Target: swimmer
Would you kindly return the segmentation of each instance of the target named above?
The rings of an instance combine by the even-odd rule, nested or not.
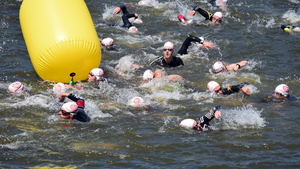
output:
[[[150,70],[146,70],[143,74],[143,80],[144,82],[148,82],[154,79],[165,78],[169,81],[174,82],[182,82],[183,80],[183,78],[179,75],[171,75],[163,76],[162,71],[161,69],[156,69],[156,71],[154,73]]]
[[[140,2],[139,0],[138,5],[145,6],[153,6],[153,3],[143,0],[141,1]]]
[[[241,91],[245,94],[248,95],[250,95],[250,89],[245,85],[249,85],[248,83],[244,82],[237,85],[227,86],[229,87],[223,88],[218,84],[218,83],[214,81],[210,81],[207,85],[207,89],[210,91],[214,92],[219,95],[228,95]]]
[[[25,87],[21,82],[17,81],[12,83],[11,83],[8,88],[8,91],[13,94],[20,94],[25,93],[26,89]]]
[[[216,106],[210,110],[206,115],[202,116],[198,122],[196,120],[192,119],[185,119],[181,121],[179,125],[182,127],[189,129],[192,129],[200,131],[205,130],[209,130],[210,128],[210,126],[209,122],[214,118],[219,119],[221,117],[220,106]]]
[[[149,109],[149,105],[146,105],[143,99],[144,98],[138,97],[134,97],[128,101],[128,105],[132,107],[138,108]]]
[[[101,46],[107,49],[111,49],[113,46],[114,42],[112,38],[104,38],[104,39],[100,41]]]
[[[174,52],[174,44],[171,42],[167,42],[164,44],[163,51],[163,56],[158,57],[153,60],[150,64],[151,66],[155,66],[170,67],[175,67],[183,65],[185,65],[180,57],[173,56]],[[191,42],[196,42],[200,44],[197,46],[203,47],[208,50],[210,48],[214,48],[214,46],[212,43],[205,41],[203,37],[197,37],[190,35],[188,35],[181,47],[177,53],[177,55],[184,55],[188,53],[187,50],[188,48],[191,44]]]
[[[228,10],[227,9],[226,7],[228,3],[227,0],[207,0],[208,2],[209,3],[214,7],[221,9],[224,11]]]
[[[205,19],[210,21],[214,23],[221,23],[222,21],[223,14],[220,12],[216,12],[213,14],[198,6],[196,6],[196,8],[195,6],[191,12],[189,12],[189,15],[194,16],[197,10],[204,18],[205,16]]]
[[[129,18],[133,18],[136,19],[138,18],[138,14],[130,14],[127,10],[126,6],[123,4],[120,5],[120,6],[114,9],[113,14],[118,14],[122,10],[123,13],[122,18],[124,24],[125,25],[121,26],[127,28],[130,33],[137,33],[138,31],[138,29],[134,26],[132,24],[129,20]]]
[[[52,96],[55,97],[59,98],[57,97],[61,94],[59,93],[66,92],[67,92],[67,89],[72,88],[78,89],[79,90],[83,89],[83,87],[75,86],[73,86],[68,84],[60,83],[61,82],[57,83],[53,86],[52,92]],[[59,100],[60,102],[64,102],[64,100]]]
[[[91,70],[88,76],[88,80],[86,81],[90,82],[94,81],[95,82],[104,81],[104,71],[100,68],[95,68]]]
[[[60,100],[64,100],[66,97],[72,100],[72,102],[70,102],[64,103],[60,109],[59,113],[58,113],[62,119],[75,119],[81,122],[88,122],[90,121],[90,117],[88,116],[84,110],[85,106],[85,102],[84,99],[74,94],[71,94],[66,92],[62,92],[58,97]]]
[[[285,84],[281,84],[279,85],[275,88],[274,93],[272,96],[276,98],[286,98],[290,97],[289,94],[289,87]]]
[[[281,25],[281,29],[287,32],[291,32],[289,33],[296,32],[300,32],[300,27],[298,27],[290,25]]]
[[[237,63],[230,64],[226,66],[222,63],[223,62],[218,61],[216,62],[215,62],[213,66],[214,72],[215,74],[222,73],[230,72],[234,72],[243,67],[247,65],[248,61],[241,61]]]
[[[164,56],[158,57],[153,61],[149,64],[152,66],[154,66],[158,65],[164,67],[175,67],[179,66],[184,65],[184,64],[181,58],[174,56],[173,57],[174,49],[174,44],[171,42],[167,42],[164,44],[163,51],[163,55]]]

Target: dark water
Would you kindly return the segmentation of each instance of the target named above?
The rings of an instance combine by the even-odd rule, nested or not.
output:
[[[299,97],[299,73],[300,33],[290,34],[281,30],[280,25],[288,22],[300,26],[299,0],[270,0],[246,1],[229,0],[228,10],[221,25],[210,25],[198,14],[193,18],[198,20],[199,25],[183,26],[177,22],[177,14],[185,15],[194,5],[201,5],[212,12],[216,11],[204,1],[152,1],[158,6],[152,7],[130,6],[128,10],[139,14],[144,24],[136,25],[141,33],[136,35],[130,34],[121,28],[107,26],[107,24],[121,24],[121,15],[111,15],[112,10],[121,3],[134,4],[138,1],[105,1],[90,0],[86,1],[100,39],[110,37],[115,40],[115,50],[109,51],[103,50],[101,67],[111,83],[101,83],[101,89],[77,90],[69,90],[86,98],[86,110],[93,120],[88,124],[60,119],[56,114],[60,106],[50,95],[53,83],[45,82],[35,73],[28,55],[19,22],[19,9],[22,2],[15,0],[1,0],[0,26],[1,36],[0,53],[1,61],[0,65],[1,71],[0,89],[1,95],[0,118],[1,131],[0,138],[0,164],[1,168],[56,168],[60,167],[71,168],[300,168],[299,100],[266,102],[262,101],[267,95],[271,94],[277,85],[284,83],[288,85],[292,96]],[[142,84],[141,77],[144,70],[149,69],[149,61],[162,54],[161,48],[166,41],[173,41],[177,51],[187,34],[204,37],[215,44],[216,48],[208,51],[194,46],[189,47],[189,55],[183,57],[185,67],[165,69],[165,74],[178,74],[184,77],[185,84],[154,83]],[[212,121],[213,131],[198,132],[182,129],[178,125],[183,118],[197,119],[208,111],[213,105],[222,105],[222,119]],[[245,81],[251,84],[251,96],[246,96],[240,93],[226,97],[219,97],[206,92],[206,85],[210,80],[214,80],[225,86]],[[238,72],[228,75],[216,76],[211,73],[212,65],[217,59],[231,64],[246,59],[250,63]],[[6,92],[7,86],[14,81],[24,82],[31,94],[12,96]],[[126,62],[130,60],[142,67],[139,71],[128,71],[120,77],[115,67],[120,60]],[[153,107],[149,110],[134,109],[125,105],[133,96],[140,96]],[[108,102],[119,103],[108,107],[100,106]],[[85,82],[80,82],[80,86],[90,86]]]

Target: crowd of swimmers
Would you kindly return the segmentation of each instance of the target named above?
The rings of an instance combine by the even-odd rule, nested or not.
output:
[[[144,71],[142,78],[145,83],[157,79],[164,78],[172,82],[179,82],[183,80],[183,77],[179,75],[171,75],[163,76],[161,68],[164,67],[173,67],[184,66],[183,60],[179,56],[188,54],[188,49],[191,43],[195,43],[199,46],[208,50],[214,48],[214,45],[206,40],[202,37],[197,37],[192,35],[188,35],[182,44],[177,53],[174,52],[174,44],[171,42],[166,42],[163,47],[163,55],[154,59],[150,64],[153,70],[148,69]],[[54,97],[58,98],[59,102],[63,103],[59,110],[58,115],[63,119],[75,119],[81,122],[89,122],[91,119],[85,111],[85,99],[73,93],[68,93],[67,88],[75,88],[81,90],[85,88],[68,84],[58,83],[53,86],[52,93]],[[215,106],[205,115],[200,117],[199,121],[192,119],[184,119],[178,124],[182,127],[197,130],[205,130],[209,128],[209,122],[215,118],[217,119],[221,117],[221,113],[220,106]],[[230,95],[241,91],[248,96],[252,93],[248,87],[249,83],[245,82],[238,84],[224,87],[214,80],[207,83],[207,90],[217,95]],[[113,10],[112,14],[118,14],[122,11],[122,19],[123,23],[122,27],[126,28],[129,32],[134,33],[138,32],[138,29],[129,21],[130,17],[134,19],[133,22],[138,24],[143,22],[139,19],[138,20],[139,15],[135,13],[129,13],[127,9],[126,5],[122,4]],[[226,65],[220,61],[215,62],[212,66],[214,73],[218,74],[234,72],[242,68],[248,64],[248,62],[244,60],[234,63]],[[193,17],[197,12],[203,16],[207,20],[217,24],[222,23],[223,14],[219,11],[213,14],[199,6],[195,6],[188,14]],[[108,80],[104,76],[104,71],[100,68],[93,68],[87,76],[87,81],[91,83],[95,83],[95,88],[99,88],[99,82]],[[270,97],[286,99],[290,97],[289,92],[289,87],[285,84],[280,84],[274,88],[274,93]],[[22,83],[17,81],[8,86],[8,91],[13,94],[21,94],[27,92],[26,87]],[[145,103],[142,97],[137,96],[130,99],[128,103],[131,107],[150,108]],[[209,3],[214,7],[223,11],[226,10],[227,0],[210,0]],[[100,41],[102,48],[111,49],[115,41],[111,38],[105,38]],[[281,29],[288,32],[295,31],[300,31],[300,28],[292,25],[282,25]],[[178,19],[182,24],[193,23],[195,21],[186,19],[183,15],[178,15]],[[140,0],[139,5],[151,5],[151,3]],[[138,69],[139,65],[131,64],[134,69]],[[66,97],[72,101],[65,102]]]

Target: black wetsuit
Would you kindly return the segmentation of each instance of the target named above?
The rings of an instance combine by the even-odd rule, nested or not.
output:
[[[241,83],[237,85],[228,86],[228,87],[220,89],[222,90],[222,94],[225,95],[229,95],[240,91],[242,87],[246,86],[244,85],[249,85],[248,83],[245,82]]]
[[[151,66],[158,65],[165,67],[174,67],[182,65],[184,65],[184,64],[181,58],[173,56],[172,61],[170,63],[166,63],[162,55],[161,57],[157,57],[155,60],[150,63]],[[202,44],[203,44],[204,41],[197,37],[192,35],[188,35],[184,42],[183,43],[181,47],[177,53],[177,55],[183,55],[188,54],[187,50],[188,48],[191,44],[191,42],[198,42]]]
[[[212,21],[213,15],[213,14],[198,6],[195,6],[193,9],[193,10],[198,12],[203,16],[204,16],[206,20]]]
[[[132,25],[132,24],[129,20],[129,18],[135,17],[135,14],[130,14],[127,10],[126,6],[123,4],[119,6],[121,9],[123,13],[122,18],[124,24],[125,25],[121,26],[129,29]]]
[[[198,42],[202,44],[203,44],[204,41],[203,41],[197,37],[196,36],[188,35],[184,42],[183,43],[181,47],[177,53],[177,55],[183,55],[188,54],[187,50],[188,48],[191,44],[191,42]]]
[[[172,57],[172,61],[169,63],[168,63],[164,60],[164,56],[159,56],[161,57],[158,57],[150,63],[151,66],[155,66],[159,65],[157,66],[168,67],[176,67],[181,65],[185,65],[184,64],[181,58],[173,56]]]
[[[215,111],[216,111],[220,109],[220,106],[216,106],[210,110],[207,114],[199,118],[201,119],[197,122],[201,125],[202,129],[203,130],[207,130],[211,128],[209,128],[210,124],[209,123],[215,116],[214,117]]]
[[[85,103],[84,99],[74,94],[69,94],[68,97],[70,100],[75,101],[78,106],[78,108],[74,114],[75,114],[75,119],[82,122],[88,122],[90,121],[90,117],[86,114],[84,110],[85,104]]]

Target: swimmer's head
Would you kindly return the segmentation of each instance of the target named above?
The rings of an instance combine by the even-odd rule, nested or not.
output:
[[[109,47],[113,46],[113,42],[114,42],[112,38],[103,38],[105,39],[101,40],[101,45],[105,47]]]
[[[219,62],[215,62],[213,66],[214,72],[215,74],[216,72],[216,74],[221,72],[226,69],[223,63],[218,61]]]
[[[195,120],[191,119],[185,119],[181,121],[179,125],[182,127],[189,129],[192,129],[197,123]]]
[[[215,91],[216,87],[219,86],[220,86],[217,82],[213,81],[210,81],[207,85],[207,89],[210,91]]]
[[[287,97],[289,94],[289,87],[285,84],[281,84],[276,87],[274,92],[280,95]]]
[[[66,86],[62,83],[58,83],[54,85],[52,90],[53,94],[53,96],[59,96],[60,93],[64,92],[68,91],[67,90]]]
[[[140,1],[139,0],[138,5],[146,5],[146,2],[144,1]]]
[[[281,29],[283,29],[283,30],[288,32],[292,31],[293,26],[289,25],[281,25]]]
[[[138,29],[134,26],[132,26],[127,30],[131,33],[138,33]]]
[[[217,0],[216,3],[217,6],[226,6],[228,2],[226,1],[228,0]]]
[[[104,71],[100,68],[95,68],[91,70],[88,76],[88,81],[99,81],[104,75]]]
[[[78,105],[74,102],[66,102],[68,103],[64,103],[61,108],[61,110],[62,110],[66,113],[70,113],[75,114],[76,110],[78,109]],[[64,114],[63,112],[62,114]]]
[[[22,83],[17,81],[18,82],[15,82],[9,85],[8,90],[10,93],[18,94],[23,93],[25,92],[25,88],[23,84]]]
[[[171,42],[166,42],[164,45],[164,49],[169,48],[173,49],[174,48],[174,44]]]
[[[133,23],[138,24],[142,24],[143,22],[141,19],[137,18],[138,19],[134,19],[133,22]]]
[[[128,104],[133,107],[143,107],[145,105],[144,100],[140,97],[136,97],[132,98],[131,101],[130,99]]]
[[[143,80],[145,81],[149,81],[153,79],[154,77],[154,73],[150,70],[146,70],[143,75]]]
[[[217,23],[221,23],[222,21],[223,14],[220,12],[215,12],[213,16],[212,17],[212,22]]]

